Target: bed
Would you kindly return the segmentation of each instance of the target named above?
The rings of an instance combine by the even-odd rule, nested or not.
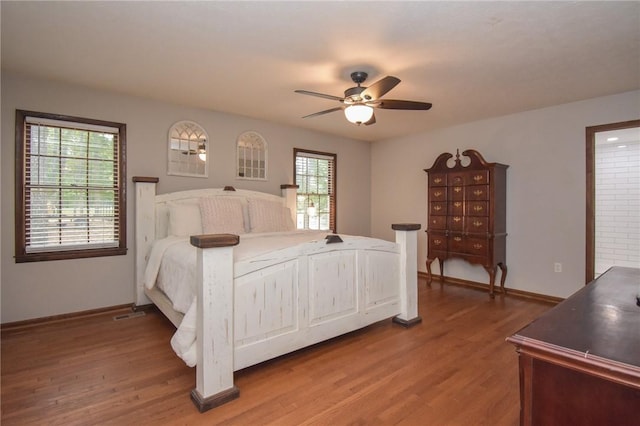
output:
[[[173,349],[187,364],[196,367],[196,384],[190,396],[201,413],[240,396],[233,380],[233,372],[389,318],[407,328],[421,321],[417,307],[417,234],[420,224],[394,224],[396,241],[314,231],[297,231],[294,224],[297,189],[296,185],[281,185],[282,196],[226,187],[156,194],[157,177],[135,177],[136,306],[155,304],[177,328],[171,342]]]

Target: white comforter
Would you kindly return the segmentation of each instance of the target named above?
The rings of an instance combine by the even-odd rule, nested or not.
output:
[[[185,314],[183,320],[171,340],[171,345],[178,356],[184,360],[187,365],[195,367],[196,361],[195,341],[196,337],[196,285],[195,280],[196,248],[189,243],[189,238],[171,236],[154,242],[145,271],[145,286],[150,289],[157,285],[172,301],[174,310]],[[327,235],[327,231],[293,231],[291,232],[252,234],[244,234],[240,236],[240,244],[234,247],[234,262],[246,260],[265,253],[312,241],[322,240]]]

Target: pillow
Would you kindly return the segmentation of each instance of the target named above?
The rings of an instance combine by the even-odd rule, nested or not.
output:
[[[201,198],[199,203],[203,232],[206,234],[218,234],[222,233],[241,234],[245,233],[244,225],[243,210],[241,201],[230,197],[216,197],[214,198]]]
[[[290,209],[278,202],[258,199],[249,199],[248,203],[251,232],[257,233],[268,232],[282,232],[295,230],[295,225],[291,216]]]
[[[168,231],[168,235],[181,236],[199,235],[203,233],[201,219],[200,206],[196,203],[178,203],[168,202],[168,209],[169,218]]]

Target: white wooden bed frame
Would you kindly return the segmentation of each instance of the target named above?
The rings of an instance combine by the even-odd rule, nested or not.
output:
[[[191,236],[191,244],[197,247],[197,349],[196,386],[190,396],[201,412],[225,403],[240,396],[234,384],[232,372],[392,317],[394,322],[408,327],[421,322],[417,307],[417,231],[420,224],[395,224],[396,243],[375,239],[356,239],[334,244],[318,241],[280,250],[277,256],[268,254],[233,264],[233,248],[239,241],[238,235],[224,234]],[[238,190],[232,188],[195,190],[156,195],[157,178],[134,177],[136,197],[136,305],[154,304],[178,327],[183,315],[175,311],[165,295],[159,290],[146,290],[143,282],[144,272],[153,241],[166,235],[167,221],[167,202],[193,201],[201,197],[229,196],[245,198],[250,197],[282,201],[295,215],[296,185],[282,185],[282,197],[258,192]]]

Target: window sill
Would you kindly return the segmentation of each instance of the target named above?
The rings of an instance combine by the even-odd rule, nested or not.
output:
[[[127,253],[127,248],[102,248],[100,249],[94,249],[72,250],[43,252],[15,255],[15,263],[22,263],[59,260],[98,257],[124,255]]]

